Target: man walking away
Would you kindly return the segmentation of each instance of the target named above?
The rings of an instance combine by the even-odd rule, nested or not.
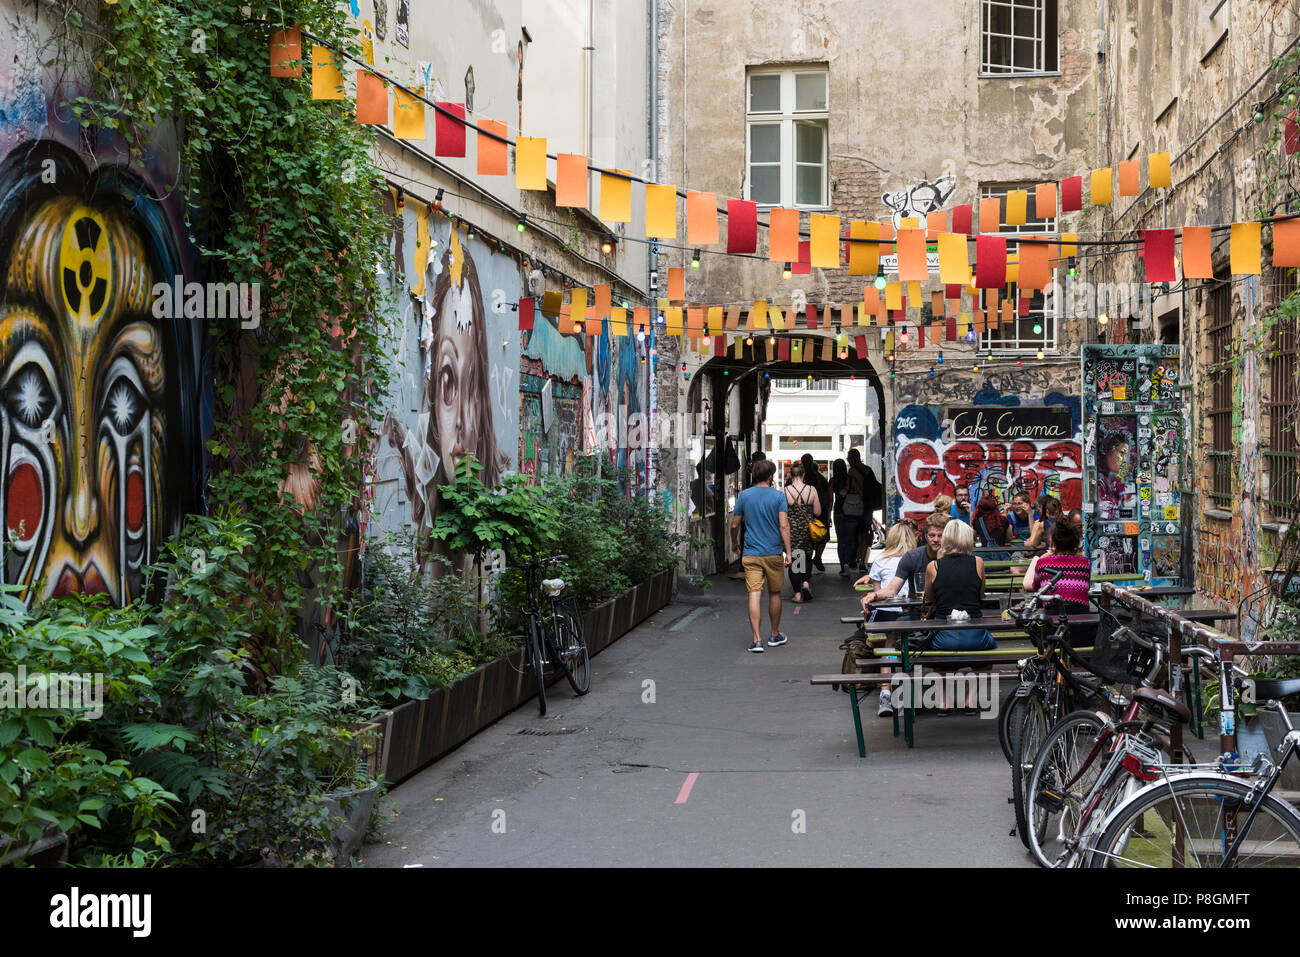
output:
[[[764,651],[760,630],[762,617],[761,594],[765,586],[769,594],[768,604],[771,632],[767,645],[771,648],[786,643],[788,637],[779,630],[781,615],[781,595],[785,568],[791,564],[791,544],[786,495],[773,487],[772,479],[776,469],[775,463],[765,459],[756,463],[751,470],[751,486],[740,493],[736,502],[731,527],[732,549],[741,550],[740,535],[742,523],[745,531],[742,561],[748,595],[748,607],[753,639],[747,650],[757,653]]]
[[[875,533],[874,515],[876,511],[883,511],[883,489],[873,470],[863,463],[860,452],[855,448],[847,453],[849,472],[859,476],[862,483],[865,510],[860,528],[856,557],[859,569],[866,571],[865,559],[871,548]]]

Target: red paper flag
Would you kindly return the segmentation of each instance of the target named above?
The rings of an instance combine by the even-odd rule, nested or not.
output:
[[[792,263],[792,274],[798,275],[811,274],[810,253],[811,241],[801,241],[799,244],[799,257],[797,261]]]
[[[805,311],[806,319],[806,327],[810,330],[815,330],[819,328],[819,320],[817,308],[814,304],[808,304]]]
[[[435,133],[436,139],[435,156],[458,157],[466,157],[466,140],[464,120],[465,116],[465,105],[461,103],[440,102],[435,104],[442,109],[435,109]],[[448,116],[443,110],[450,112],[454,116]]]
[[[717,356],[722,356],[726,349],[726,340],[725,336],[719,335],[714,337],[714,354]]]
[[[385,125],[389,122],[389,103],[386,85],[382,77],[367,70],[357,70],[357,98],[356,121],[360,124]]]
[[[957,316],[947,316],[945,319],[946,326],[945,333],[945,340],[950,342],[957,341]]]
[[[926,338],[925,327],[923,324],[917,326],[918,349],[922,349],[926,347]]]
[[[1176,274],[1174,262],[1175,252],[1175,229],[1145,229],[1143,233],[1143,251],[1146,281],[1151,283],[1176,281]]]
[[[952,300],[959,300],[962,294],[963,286],[959,284],[945,284],[945,299]]]
[[[973,210],[971,204],[953,207],[952,216],[952,232],[970,235],[972,227],[972,216]]]
[[[535,305],[535,300],[531,297],[519,299],[519,312],[518,329],[522,331],[532,330],[534,325]]]
[[[1292,110],[1284,120],[1284,150],[1287,155],[1292,155],[1297,151],[1297,146],[1300,142],[1300,127],[1297,123],[1297,116],[1300,111]]]
[[[1005,236],[981,234],[977,236],[976,261],[976,287],[986,289],[996,289],[1006,285],[1007,247]]]
[[[1018,315],[1023,318],[1029,315],[1032,298],[1032,296],[1020,291],[1018,299]]]
[[[280,78],[299,77],[303,76],[300,27],[296,26],[290,28],[272,31],[270,38],[270,76]]]
[[[738,200],[729,200],[727,204],[727,230],[728,234],[727,253],[755,253],[757,246],[757,202]]]
[[[854,338],[855,351],[858,358],[865,358],[868,354],[868,338],[864,335],[859,335]]]
[[[784,361],[790,359],[790,339],[782,337],[778,342],[778,359]]]
[[[1082,176],[1067,177],[1061,181],[1060,199],[1062,212],[1080,211],[1082,207]]]

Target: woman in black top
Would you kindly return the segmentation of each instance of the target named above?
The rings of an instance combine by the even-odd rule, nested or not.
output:
[[[843,458],[833,461],[830,487],[834,495],[833,517],[837,540],[837,547],[841,577],[849,575],[851,570],[856,564],[856,542],[863,519],[862,514],[865,510],[861,479],[856,473],[850,473]],[[845,513],[844,506],[849,494],[855,494],[859,515],[853,516]]]
[[[947,620],[954,611],[964,611],[971,620],[982,618],[982,601],[985,583],[983,560],[973,555],[974,537],[971,527],[960,521],[949,521],[944,528],[939,558],[929,564],[926,571],[925,601],[933,607],[932,619],[938,621]],[[988,629],[978,628],[955,628],[937,633],[931,645],[931,649],[946,651],[992,649],[997,645]]]

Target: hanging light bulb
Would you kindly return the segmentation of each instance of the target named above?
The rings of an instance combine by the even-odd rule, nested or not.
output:
[[[1036,336],[1042,334],[1042,326],[1040,322],[1035,322],[1033,328],[1033,332]]]
[[[901,333],[900,340],[901,343],[906,344],[909,342],[909,333],[905,327]]]
[[[929,369],[929,376],[932,377],[934,376],[935,372],[934,368]]]
[[[1037,352],[1037,360],[1043,360],[1045,355],[1044,350],[1040,349]]]
[[[745,340],[745,346],[752,346],[754,341],[752,336],[747,336]]]
[[[1098,314],[1097,320],[1099,325],[1104,326],[1109,322],[1108,314],[1103,312],[1103,313]]]
[[[847,350],[841,350],[839,354],[840,360],[846,360],[848,355]]]
[[[1022,360],[1018,359],[1016,363],[1017,366],[1022,366],[1023,364]]]
[[[972,371],[974,372],[978,372],[979,368],[978,363],[975,363],[972,367]]]
[[[792,271],[791,264],[787,262],[783,265],[782,276],[783,279],[788,280],[792,278]]]
[[[526,215],[521,213],[519,216],[516,227],[517,231],[521,233],[525,231],[526,225]]]
[[[645,330],[643,329],[637,331],[636,337],[638,342],[640,343],[645,341],[646,335]]]
[[[887,281],[883,273],[879,273],[876,277],[874,281],[875,288],[879,290],[885,290],[887,283]]]
[[[605,255],[610,255],[613,250],[613,245],[611,241],[606,239],[601,242],[601,252]]]
[[[974,342],[976,337],[974,330],[968,330],[965,337],[968,342]]]
[[[942,364],[944,360],[942,353],[940,353],[937,357],[936,361],[938,364]]]
[[[770,373],[766,372],[764,374],[764,378],[766,379],[770,379]]]
[[[849,377],[851,381],[855,380],[856,378],[855,374],[850,373],[850,377]]]

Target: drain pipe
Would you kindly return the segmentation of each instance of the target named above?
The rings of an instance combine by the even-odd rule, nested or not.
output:
[[[659,181],[658,160],[659,150],[658,101],[658,80],[659,58],[658,54],[659,0],[649,0],[650,13],[649,56],[649,117],[651,174],[655,183]],[[651,362],[647,377],[645,410],[647,414],[649,435],[655,435],[658,417],[655,367]],[[651,495],[657,481],[658,448],[650,448],[647,440],[645,471],[645,492],[647,496]],[[654,248],[653,244],[648,247],[646,288],[652,297],[656,294],[655,282],[657,278],[657,259],[650,250]],[[649,340],[644,344],[648,361],[655,334],[655,326],[651,323]]]

